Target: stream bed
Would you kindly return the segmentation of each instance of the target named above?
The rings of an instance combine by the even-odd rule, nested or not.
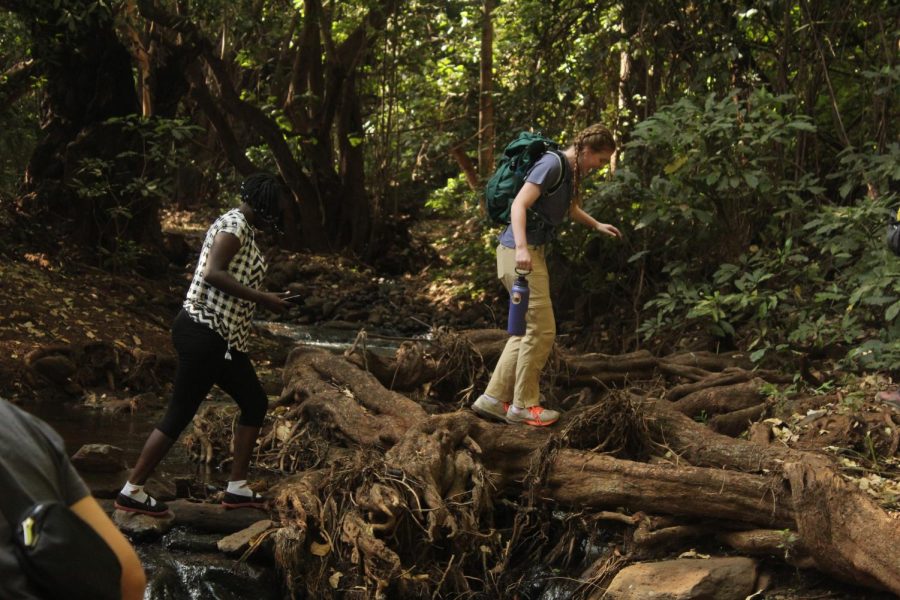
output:
[[[158,540],[147,542],[136,541],[135,545],[149,579],[145,600],[234,600],[250,598],[257,600],[277,600],[288,597],[281,583],[281,578],[272,565],[271,558],[246,562],[227,557],[218,551],[216,543],[224,535],[193,532],[179,526]],[[54,402],[35,402],[26,406],[27,410],[49,423],[64,439],[70,455],[86,444],[107,444],[121,448],[129,465],[133,465],[139,455],[145,441],[161,415],[161,411],[109,414],[80,405]],[[357,338],[359,327],[307,327],[275,322],[256,322],[255,327],[263,334],[292,343],[343,353]],[[222,489],[227,485],[228,474],[192,460],[182,444],[176,442],[152,477],[165,482],[188,477],[194,481],[194,488]],[[122,474],[83,473],[83,477],[97,496],[109,498],[124,481]],[[404,338],[369,333],[364,342],[369,351],[391,356]]]
[[[250,598],[257,600],[279,600],[290,597],[283,587],[280,575],[274,567],[271,555],[243,562],[220,553],[215,545],[224,534],[209,534],[178,527],[154,541],[135,541],[135,546],[149,578],[144,600],[234,600]],[[109,414],[80,405],[37,402],[25,407],[49,423],[64,439],[71,454],[86,444],[109,444],[123,449],[127,463],[133,466],[146,439],[161,415],[161,411]],[[256,322],[255,326],[259,333],[295,344],[325,349],[339,354],[356,343],[377,354],[390,357],[404,340],[416,339],[427,343],[428,336],[413,338],[370,332],[358,338],[359,326],[344,323],[337,326],[309,327],[276,322]],[[161,481],[190,478],[194,489],[205,487],[209,491],[222,490],[227,483],[227,473],[193,461],[182,444],[176,443],[152,476]],[[534,582],[520,590],[522,597],[538,600],[563,600],[569,597],[576,584],[570,577],[554,577],[549,573],[536,573]],[[83,477],[98,497],[112,498],[125,474],[104,474],[84,473]],[[262,474],[251,471],[250,478]]]

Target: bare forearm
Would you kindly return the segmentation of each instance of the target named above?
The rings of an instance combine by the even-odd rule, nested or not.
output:
[[[518,193],[511,206],[510,215],[511,222],[516,248],[527,248],[526,217],[527,210],[539,199],[541,192],[541,188],[535,184],[530,182],[526,182]]]
[[[516,248],[527,247],[526,220],[526,208],[520,203],[514,202],[511,208],[510,214],[512,230]]]
[[[574,221],[593,229],[597,229],[599,222],[579,207],[573,206],[570,211],[570,215]]]

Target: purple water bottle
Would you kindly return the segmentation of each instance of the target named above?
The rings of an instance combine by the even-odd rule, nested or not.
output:
[[[507,330],[509,334],[519,336],[524,335],[526,328],[526,317],[529,301],[530,292],[526,278],[527,273],[518,275],[510,291],[510,300],[508,316],[508,325]]]

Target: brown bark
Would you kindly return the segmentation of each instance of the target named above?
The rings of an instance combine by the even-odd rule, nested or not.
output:
[[[479,150],[478,173],[482,181],[486,180],[489,174],[493,170],[494,124],[493,83],[493,24],[492,15],[494,8],[495,0],[483,0],[480,63],[479,123]]]
[[[582,417],[573,410],[551,431],[490,424],[467,411],[431,416],[405,397],[385,390],[371,374],[362,372],[345,359],[313,350],[294,350],[285,369],[286,399],[300,403],[300,409],[319,425],[329,427],[351,446],[386,449],[383,468],[390,478],[406,481],[418,491],[413,499],[365,485],[357,491],[385,527],[373,533],[365,524],[372,521],[364,510],[343,523],[344,538],[366,556],[366,563],[388,580],[398,572],[398,547],[387,543],[407,502],[431,540],[451,539],[472,525],[497,492],[525,492],[536,504],[550,500],[564,507],[605,509],[623,507],[628,510],[681,517],[689,522],[672,524],[676,529],[659,536],[673,538],[693,532],[691,521],[722,524],[722,528],[796,530],[798,541],[820,568],[849,581],[872,587],[900,591],[900,565],[891,549],[898,538],[898,524],[862,494],[841,481],[826,458],[777,446],[762,446],[720,435],[681,414],[667,401],[632,398],[639,405],[653,439],[660,440],[677,460],[675,464],[637,462],[567,446],[576,439],[570,425]],[[738,535],[732,544],[752,544]],[[477,507],[460,513],[459,506]]]
[[[467,184],[472,191],[476,191],[480,190],[481,185],[478,178],[478,173],[476,168],[472,161],[464,151],[461,146],[452,146],[449,151],[450,155],[455,161],[465,176]],[[482,214],[486,216],[486,210],[484,206],[484,199],[480,197],[480,202],[482,210]]]
[[[200,71],[199,65],[191,66],[190,77],[193,83],[191,95],[209,120],[217,134],[217,138],[228,160],[241,175],[248,176],[260,170],[247,157],[245,151],[237,140],[227,118],[219,109],[207,86],[205,79]]]
[[[325,422],[349,441],[364,446],[391,446],[399,441],[407,429],[425,417],[425,412],[420,406],[402,395],[385,389],[373,375],[359,369],[347,361],[319,351],[298,347],[288,357],[285,372],[285,390],[282,394],[282,399],[299,403],[308,418]],[[340,382],[340,388],[333,386],[334,381]]]
[[[808,551],[803,547],[795,533],[783,530],[746,530],[740,531],[719,532],[715,537],[723,543],[742,553],[757,556],[772,556],[781,558],[790,564],[802,568],[817,568],[815,561],[810,557]]]
[[[623,506],[631,510],[702,518],[707,517],[777,527],[790,527],[793,523],[792,509],[782,496],[781,485],[773,478],[719,470],[693,467],[675,467],[632,462],[586,452],[561,450],[551,464],[548,481],[540,489],[541,496],[569,507],[603,508]],[[523,440],[507,427],[491,425],[497,429],[472,436],[482,447],[484,461],[490,470],[503,473],[505,480],[519,481],[525,477],[533,453],[537,450],[534,438]],[[521,455],[525,462],[508,453]]]
[[[268,512],[250,508],[235,510],[226,509],[220,504],[205,502],[196,502],[185,500],[176,500],[167,503],[174,513],[174,526],[179,526],[206,533],[227,534],[238,532],[263,519],[268,518]],[[106,512],[111,514],[115,509],[113,499],[97,499],[101,506]]]
[[[161,245],[157,200],[152,197],[119,198],[118,191],[130,183],[133,175],[145,166],[137,136],[122,125],[107,123],[111,119],[138,113],[139,105],[134,86],[131,57],[118,38],[112,12],[102,4],[80,7],[90,16],[70,31],[63,7],[32,3],[8,2],[3,5],[18,15],[30,33],[32,58],[46,80],[42,93],[42,137],[33,150],[25,174],[25,187],[36,193],[27,196],[29,211],[60,223],[71,230],[71,241],[113,252],[123,243],[129,241],[152,247]],[[94,181],[90,173],[78,173],[86,160],[98,160],[109,166],[108,173]],[[96,181],[101,192],[80,195],[75,192],[76,177],[89,186]],[[127,202],[129,217],[123,216],[120,210]],[[21,75],[31,76],[27,69]]]
[[[710,419],[707,423],[710,429],[718,433],[724,434],[732,437],[736,437],[748,429],[753,423],[757,421],[766,413],[768,406],[765,402],[724,414],[718,415]]]
[[[819,567],[843,579],[869,587],[883,588],[900,595],[900,554],[897,550],[897,544],[900,540],[900,521],[891,518],[867,496],[851,486],[831,469],[818,469],[808,463],[799,460],[785,464],[784,471],[789,482],[795,508],[799,538]]]
[[[764,382],[759,379],[755,379],[748,382],[721,387],[716,387],[700,390],[684,397],[673,403],[675,409],[689,416],[695,417],[705,414],[711,416],[747,408],[759,404],[763,398],[759,388]]]

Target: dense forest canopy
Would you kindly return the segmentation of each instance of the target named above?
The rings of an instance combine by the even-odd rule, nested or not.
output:
[[[0,194],[27,219],[60,223],[107,268],[129,268],[159,250],[161,205],[232,201],[236,179],[263,168],[279,172],[292,192],[286,247],[351,252],[371,262],[406,240],[409,218],[470,220],[468,243],[454,245],[444,262],[479,264],[469,295],[490,284],[492,231],[478,226],[479,190],[502,146],[521,129],[537,129],[565,141],[586,124],[601,121],[613,128],[621,145],[613,166],[589,187],[585,208],[627,232],[624,244],[597,239],[574,229],[560,235],[554,286],[572,291],[556,302],[559,317],[606,324],[615,350],[673,346],[702,332],[723,347],[737,345],[752,350],[754,361],[827,352],[852,364],[891,367],[900,353],[896,332],[900,310],[900,271],[882,241],[887,212],[897,204],[900,157],[896,123],[900,77],[897,4],[888,0],[841,1],[545,1],[249,0],[0,0],[0,128]]]

